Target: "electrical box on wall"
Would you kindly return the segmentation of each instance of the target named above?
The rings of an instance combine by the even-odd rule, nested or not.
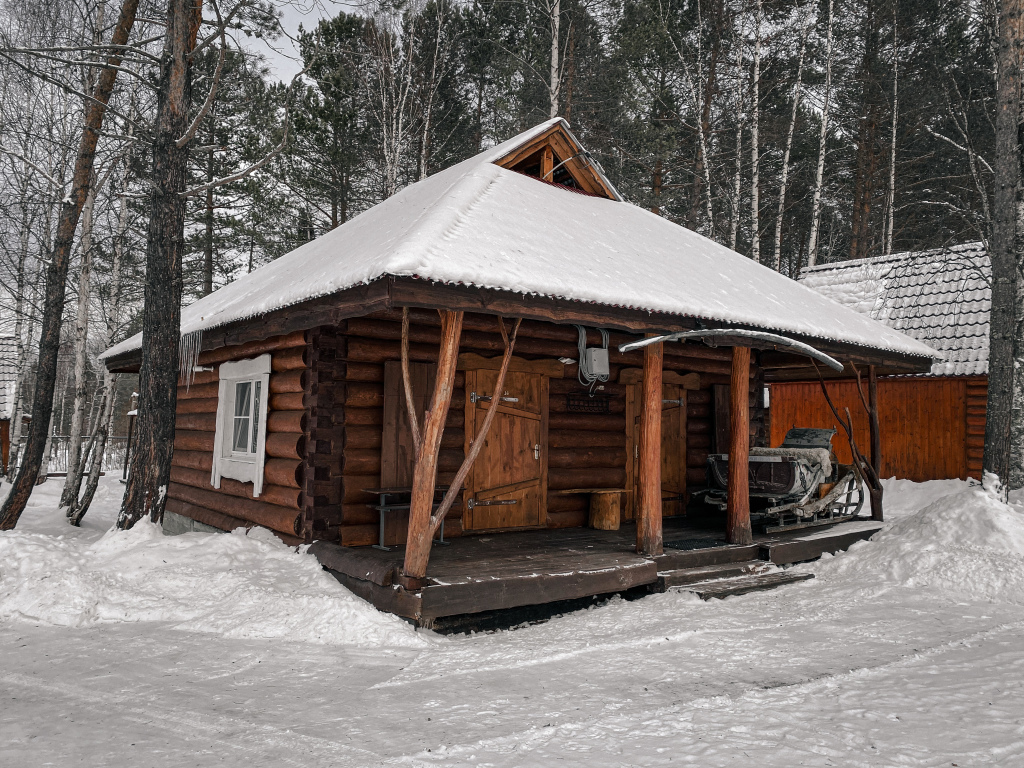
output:
[[[610,373],[608,349],[603,348],[586,348],[586,360],[587,368],[594,376],[603,376],[607,377]]]

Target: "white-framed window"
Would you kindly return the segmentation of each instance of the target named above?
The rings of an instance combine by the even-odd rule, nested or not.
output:
[[[269,378],[271,367],[271,355],[265,354],[256,358],[222,363],[219,370],[219,390],[211,485],[220,489],[221,479],[225,477],[253,483],[253,496],[258,497],[262,491],[265,456],[266,425],[269,395]]]

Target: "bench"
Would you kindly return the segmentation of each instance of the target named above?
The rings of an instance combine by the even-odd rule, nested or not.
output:
[[[378,543],[371,546],[384,551],[390,551],[392,548],[385,546],[385,525],[387,513],[397,511],[409,511],[412,501],[402,497],[411,497],[412,487],[393,487],[391,488],[380,488],[362,489],[367,493],[379,496],[379,503],[367,505],[379,513],[379,530]],[[439,530],[440,535],[436,543],[443,545],[449,544],[444,538],[444,520],[442,519]],[[434,493],[443,493],[447,491],[447,487],[436,487]],[[440,506],[440,502],[434,502],[431,511],[435,511]]]

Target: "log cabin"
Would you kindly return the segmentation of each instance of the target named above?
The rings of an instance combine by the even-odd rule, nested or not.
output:
[[[703,569],[810,559],[878,529],[853,529],[816,543],[752,535],[743,472],[730,487],[728,518],[713,522],[712,544],[665,549],[664,542],[709,535],[691,530],[686,502],[706,482],[706,456],[718,442],[738,456],[767,439],[761,397],[766,370],[801,359],[792,346],[894,374],[927,371],[934,355],[929,347],[678,225],[626,202],[562,119],[554,119],[407,188],[336,229],[194,303],[182,313],[182,363],[172,470],[164,521],[165,530],[229,530],[264,525],[289,543],[304,543],[343,584],[379,607],[427,627],[448,618],[579,600],[639,588],[665,588]],[[138,370],[142,340],[138,335],[103,353],[112,371]],[[656,341],[629,353],[618,348],[653,336],[704,329],[736,331],[714,341]]]
[[[991,268],[985,245],[979,242],[926,251],[902,253],[804,268],[799,281],[825,296],[914,337],[936,349],[942,355],[924,375],[881,376],[878,381],[882,476],[922,481],[944,479],[981,479],[986,418]],[[790,426],[831,427],[835,420],[820,394],[816,374],[805,369],[777,369],[768,374],[770,439],[776,445]],[[856,383],[846,373],[828,384],[838,407],[850,406],[859,443],[866,445],[869,426],[862,409],[857,406]],[[849,461],[848,448],[840,444],[839,460]]]

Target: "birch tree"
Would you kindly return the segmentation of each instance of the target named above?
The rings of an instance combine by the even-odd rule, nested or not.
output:
[[[753,59],[751,82],[751,258],[756,262],[760,262],[760,150],[759,125],[760,103],[761,51],[762,42],[761,31],[763,6],[761,0],[756,1]]]
[[[828,6],[826,28],[825,75],[824,92],[819,134],[819,148],[814,186],[808,249],[808,266],[815,266],[818,258],[818,245],[825,163],[829,125],[831,91],[834,7],[834,0],[828,0]]]
[[[809,11],[802,28],[799,57],[793,93],[792,106],[786,139],[781,171],[778,198],[778,205],[774,236],[774,267],[775,271],[781,272],[782,253],[782,233],[791,153],[801,99],[801,92],[804,64],[808,38],[811,28]]]

